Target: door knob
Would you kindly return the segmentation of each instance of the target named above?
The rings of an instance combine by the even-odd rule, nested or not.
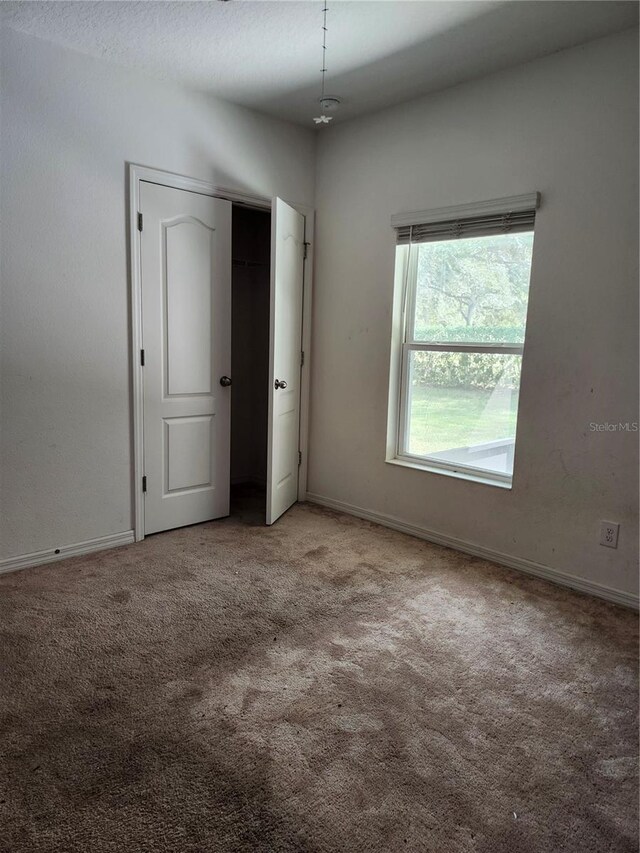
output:
[[[276,379],[274,385],[275,383],[275,389],[286,389],[287,387],[287,382]]]
[[[220,385],[223,387],[227,387],[231,386],[232,382],[231,378],[227,376],[222,376],[220,379]]]

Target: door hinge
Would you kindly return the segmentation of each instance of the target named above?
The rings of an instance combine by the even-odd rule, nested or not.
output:
[[[300,466],[302,462],[302,452],[300,451],[298,451],[298,466]]]
[[[146,475],[142,477],[142,492],[145,493],[146,493],[147,489],[147,479]]]
[[[140,212],[138,212],[137,217],[137,226],[139,231],[142,232],[143,228],[143,214]]]
[[[146,350],[142,349],[140,351],[140,362],[141,366],[144,366],[145,364],[145,351]]]
[[[311,244],[308,242],[304,242],[303,245],[304,248],[303,259],[307,259],[308,252],[308,248]]]
[[[304,366],[305,359],[305,355],[304,351],[301,351],[301,360],[300,365],[303,366]]]

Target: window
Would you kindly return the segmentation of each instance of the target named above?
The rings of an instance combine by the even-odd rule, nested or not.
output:
[[[396,287],[389,423],[388,461],[511,487],[512,483],[521,367],[524,346],[535,215],[540,196],[535,194],[460,208],[397,216],[391,219],[397,230]]]

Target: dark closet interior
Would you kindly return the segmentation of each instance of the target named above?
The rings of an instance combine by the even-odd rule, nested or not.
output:
[[[232,219],[232,383],[231,424],[231,478],[232,512],[250,507],[257,512],[264,512],[266,486],[269,353],[270,283],[271,213],[234,204]]]

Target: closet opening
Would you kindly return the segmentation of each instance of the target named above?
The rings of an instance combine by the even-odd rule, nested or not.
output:
[[[266,490],[268,421],[270,295],[271,212],[233,204],[232,213],[232,325],[231,357],[232,375],[231,414],[231,514],[240,514],[257,524],[264,524],[266,517]]]

